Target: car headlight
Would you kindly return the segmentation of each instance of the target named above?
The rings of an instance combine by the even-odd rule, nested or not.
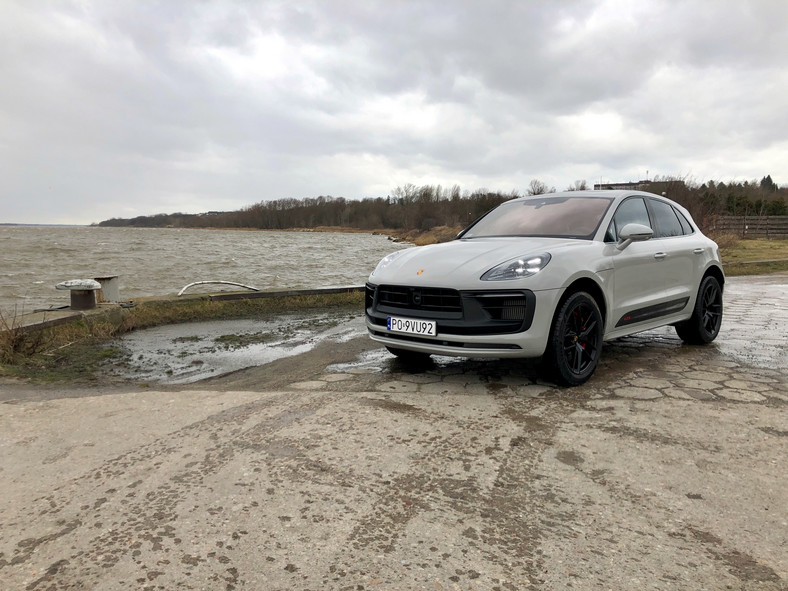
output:
[[[403,250],[396,251],[384,257],[378,264],[371,274],[374,275],[384,270],[388,266],[397,258],[402,254],[409,249],[401,249]]]
[[[539,272],[547,265],[551,258],[550,253],[544,253],[537,256],[519,257],[500,264],[484,273],[480,279],[484,281],[494,281],[513,280],[531,276]]]

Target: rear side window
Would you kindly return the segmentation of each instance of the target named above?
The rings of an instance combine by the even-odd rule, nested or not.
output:
[[[694,231],[691,225],[684,215],[681,212],[674,208],[674,210],[678,218],[685,236],[686,235],[692,234]]]
[[[633,197],[627,199],[620,204],[614,216],[605,238],[606,241],[617,241],[620,232],[623,227],[630,223],[635,223],[643,225],[650,228],[652,227],[647,209],[644,200],[639,197]]]
[[[657,238],[680,236],[685,233],[674,209],[670,204],[656,199],[650,199],[650,204],[654,214],[656,227],[654,237]]]

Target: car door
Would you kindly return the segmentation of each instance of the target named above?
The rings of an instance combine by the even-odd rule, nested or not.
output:
[[[651,241],[655,252],[654,256],[659,262],[658,269],[661,282],[659,299],[663,307],[662,313],[672,313],[684,309],[694,293],[697,283],[695,278],[696,258],[694,251],[698,245],[691,235],[686,235],[677,213],[670,203],[656,198],[648,198],[647,202],[653,223],[655,232]]]
[[[618,233],[626,224],[635,223],[654,229],[650,211],[643,196],[631,196],[620,203],[613,217],[608,233],[608,243],[606,250],[611,256],[614,268],[613,295],[610,314],[607,319],[607,332],[625,330],[632,325],[648,321],[651,314],[664,300],[663,287],[667,274],[663,258],[656,257],[657,251],[653,239],[632,242],[621,251],[615,244],[618,239]]]

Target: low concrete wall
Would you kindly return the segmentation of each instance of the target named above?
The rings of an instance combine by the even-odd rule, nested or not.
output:
[[[209,294],[193,294],[181,296],[174,296],[146,297],[122,303],[108,303],[100,304],[94,309],[82,311],[67,309],[40,311],[21,316],[14,321],[14,328],[30,331],[35,331],[81,320],[90,321],[108,321],[115,324],[122,322],[125,310],[138,305],[160,302],[169,302],[173,303],[198,300],[225,301],[289,297],[298,296],[321,295],[364,292],[364,286],[347,286],[341,287],[278,291],[268,292],[228,292]]]
[[[346,293],[363,292],[365,286],[345,286],[347,287],[325,288],[309,289],[268,292],[261,291],[257,292],[235,292],[215,294],[209,296],[210,301],[223,301],[249,299],[256,299],[278,297],[283,297],[313,295],[322,295]]]

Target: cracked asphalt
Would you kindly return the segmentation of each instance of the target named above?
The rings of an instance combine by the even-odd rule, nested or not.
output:
[[[700,589],[788,590],[788,313],[788,275],[728,279],[722,334],[710,347],[683,346],[670,328],[606,343],[601,364],[589,384],[562,390],[540,380],[533,364],[513,361],[440,359],[416,372],[404,366],[363,337],[324,340],[307,352],[184,386],[100,387],[82,391],[0,384],[0,589],[50,590],[71,589],[353,589]]]

